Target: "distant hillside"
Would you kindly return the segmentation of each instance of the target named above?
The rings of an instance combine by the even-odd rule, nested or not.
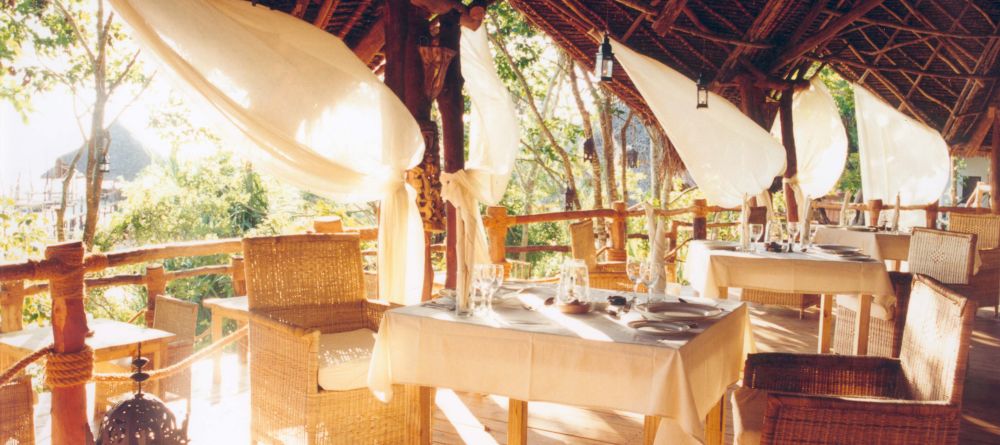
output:
[[[133,180],[141,170],[151,163],[153,154],[148,150],[134,137],[130,131],[123,126],[116,123],[109,128],[111,140],[109,151],[110,171],[105,177],[109,179],[116,179],[120,177],[128,181]],[[79,148],[61,155],[58,159],[59,164],[50,169],[43,174],[42,178],[58,178],[65,177],[65,166],[69,164]],[[76,171],[83,172],[87,161],[84,156],[76,167]]]

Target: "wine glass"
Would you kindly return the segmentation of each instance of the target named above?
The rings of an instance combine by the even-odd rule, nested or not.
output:
[[[816,234],[817,234],[820,227],[819,225],[813,224],[811,224],[809,229],[809,233],[808,235],[809,237],[807,246],[811,248],[813,245],[815,241]]]
[[[568,259],[561,267],[559,290],[557,294],[558,301],[563,304],[585,304],[590,302],[589,297],[589,274],[586,263],[582,260],[576,259]]]
[[[750,224],[751,240],[752,243],[756,243],[762,241],[761,238],[763,234],[764,228],[764,224]]]
[[[638,287],[642,280],[640,274],[641,266],[644,260],[633,258],[629,258],[626,264],[626,272],[629,280],[634,283],[633,294],[633,302],[637,297]]]
[[[496,291],[497,292],[503,284],[505,277],[505,269],[503,264],[491,264],[489,268],[490,272],[488,273],[491,277],[490,284],[490,293],[488,301],[489,309],[492,313]]]
[[[476,264],[473,268],[472,291],[472,312],[477,315],[482,315],[482,313],[488,311],[489,303],[489,292],[493,278],[492,275],[492,264]]]
[[[789,243],[791,247],[790,251],[791,250],[795,250],[796,243],[800,230],[800,226],[799,222],[793,221],[788,221],[787,226],[789,239]]]
[[[654,285],[659,276],[656,266],[653,261],[645,261],[640,264],[639,276],[642,282],[647,288],[647,304],[652,303],[654,298]]]

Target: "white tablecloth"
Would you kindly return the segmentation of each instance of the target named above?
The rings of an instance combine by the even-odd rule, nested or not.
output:
[[[719,287],[746,288],[783,292],[822,294],[873,294],[877,303],[889,308],[895,302],[894,292],[884,263],[876,260],[860,261],[849,261],[822,254],[802,253],[738,252],[731,250],[736,244],[708,241],[697,241],[690,243],[684,271],[693,288],[702,296],[714,298],[719,295]]]
[[[697,328],[685,333],[668,336],[642,334],[628,327],[625,322],[597,312],[585,315],[566,315],[544,306],[534,311],[525,310],[517,299],[536,305],[555,292],[553,287],[538,287],[526,290],[497,309],[498,319],[456,318],[453,311],[433,307],[411,306],[388,311],[380,326],[369,376],[369,386],[379,398],[391,397],[391,384],[410,384],[500,395],[523,401],[544,401],[587,407],[627,411],[664,417],[657,435],[657,444],[699,443],[704,433],[704,418],[725,393],[727,387],[738,380],[747,354],[755,351],[746,305],[733,301],[716,302],[726,313],[713,319],[699,320]],[[592,289],[591,294],[599,302],[612,293]]]
[[[887,232],[873,232],[831,227],[820,227],[815,234],[814,244],[831,244],[852,246],[860,249],[864,253],[876,259],[906,261],[908,256],[910,237],[909,233]]]

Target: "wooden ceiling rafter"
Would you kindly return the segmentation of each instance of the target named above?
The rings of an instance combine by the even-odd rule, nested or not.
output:
[[[876,26],[884,28],[897,29],[913,33],[951,39],[984,40],[990,39],[995,37],[966,33],[944,32],[938,30],[929,29],[921,27],[908,25],[904,23],[899,23],[867,17],[859,17],[856,22],[870,26]],[[845,13],[838,11],[831,9],[824,9],[823,13],[830,16],[839,17]]]
[[[303,18],[308,7],[311,1],[309,0],[297,0],[291,12],[294,17],[301,19]]]
[[[313,21],[314,26],[325,30],[333,14],[340,2],[340,0],[324,0],[317,15]]]
[[[814,34],[794,44],[780,52],[775,58],[771,68],[772,72],[777,70],[812,50],[823,46],[838,35],[841,31],[852,23],[856,18],[864,15],[875,8],[881,6],[885,0],[862,0],[847,13],[843,15]]]
[[[338,33],[338,37],[344,39],[348,35],[363,13],[368,9],[372,2],[372,0],[363,0],[355,9],[347,21]]]
[[[935,27],[935,24],[922,13],[917,6],[913,5],[907,0],[897,0],[910,12],[913,18],[926,26]],[[945,51],[949,53],[956,51],[960,53],[966,58],[970,60],[977,60],[972,56],[963,48],[959,45],[954,45],[950,40],[944,40],[946,46]],[[961,57],[951,54],[954,61],[962,65],[962,68],[967,71],[971,71],[971,67]],[[963,31],[968,32],[964,27],[953,19],[953,24],[958,23],[959,27],[963,28]],[[934,4],[934,1],[928,1],[929,4]],[[967,8],[968,2],[965,3]]]
[[[789,2],[781,1],[772,1],[766,3],[760,13],[758,13],[750,26],[743,35],[743,39],[750,41],[755,41],[760,39],[769,37],[773,31],[774,22],[781,17],[781,13],[785,11]],[[744,47],[737,47],[732,50],[722,64],[716,77],[721,80],[726,80],[730,78],[731,72],[745,52]]]
[[[661,8],[657,13],[652,26],[653,31],[662,37],[669,33],[675,22],[682,12],[684,7],[686,7],[688,0],[666,0]]]

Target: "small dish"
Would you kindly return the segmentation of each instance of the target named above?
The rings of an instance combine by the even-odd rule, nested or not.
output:
[[[667,301],[668,302],[646,303],[639,304],[634,307],[642,316],[645,320],[659,321],[682,320],[698,320],[722,314],[723,310],[713,305]]]
[[[557,303],[556,306],[560,312],[567,314],[585,314],[590,312],[594,308],[594,304],[576,301],[569,303]]]
[[[628,323],[629,327],[641,332],[657,334],[676,334],[689,331],[691,328],[689,324],[680,322],[641,320],[635,320]]]

